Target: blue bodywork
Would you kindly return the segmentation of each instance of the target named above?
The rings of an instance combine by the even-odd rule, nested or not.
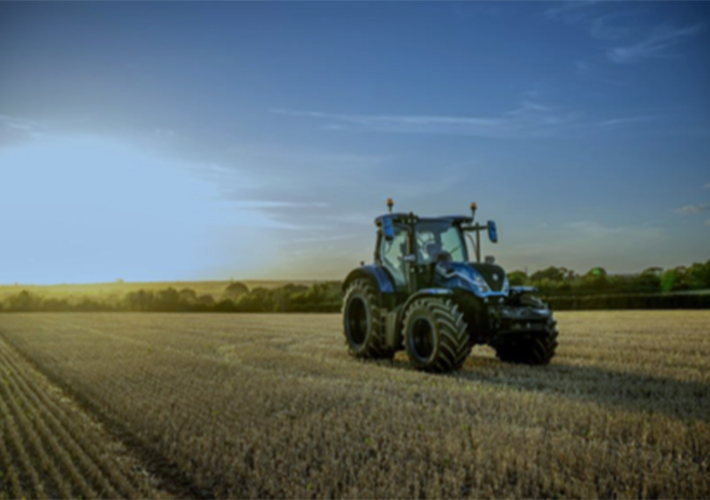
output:
[[[480,298],[497,297],[504,297],[508,296],[509,288],[506,275],[504,279],[499,291],[494,291],[483,275],[472,266],[466,263],[458,262],[447,262],[438,264],[435,269],[434,284],[435,286],[451,290],[457,289],[467,291]]]
[[[435,273],[432,287],[424,288],[417,291],[415,295],[419,296],[430,295],[450,295],[453,290],[461,290],[469,292],[480,298],[497,297],[507,297],[510,289],[505,275],[500,291],[494,291],[481,273],[468,264],[461,262],[448,262],[440,264],[435,267]],[[365,265],[352,271],[345,280],[343,287],[344,290],[352,280],[361,277],[369,277],[375,282],[380,293],[387,294],[392,294],[396,291],[393,282],[385,268],[377,265]]]

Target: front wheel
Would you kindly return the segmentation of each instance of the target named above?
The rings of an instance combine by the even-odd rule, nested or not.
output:
[[[456,304],[449,300],[428,297],[416,300],[407,308],[404,320],[404,329],[405,347],[410,363],[415,369],[433,372],[447,372],[459,369],[470,353],[472,348],[467,331],[467,325]]]
[[[548,365],[554,356],[558,345],[557,340],[558,332],[556,328],[556,322],[551,318],[545,329],[540,331],[523,334],[519,337],[511,335],[508,339],[494,346],[496,351],[496,355],[500,360],[506,362],[533,365]]]

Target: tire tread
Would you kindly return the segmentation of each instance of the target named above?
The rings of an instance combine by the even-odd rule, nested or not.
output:
[[[377,296],[377,292],[371,282],[365,279],[355,279],[348,288],[344,296],[342,309],[343,325],[343,332],[349,353],[355,357],[363,359],[391,359],[394,355],[394,350],[386,346],[383,329],[382,330],[381,309]],[[361,296],[365,301],[369,311],[370,321],[368,327],[368,333],[361,349],[357,349],[350,343],[347,333],[347,307],[349,299],[356,294]]]
[[[411,353],[408,341],[405,337],[405,344],[411,363],[414,368],[426,371],[443,373],[459,369],[470,353],[471,347],[467,327],[463,314],[455,303],[449,299],[443,300],[439,298],[426,297],[414,301],[407,309],[403,322],[406,337],[409,323],[413,314],[418,314],[424,311],[434,324],[439,342],[435,358],[428,363],[423,363]]]

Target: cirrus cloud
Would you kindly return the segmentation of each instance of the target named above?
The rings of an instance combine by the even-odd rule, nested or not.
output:
[[[700,24],[681,28],[665,26],[656,29],[654,33],[644,39],[633,44],[612,48],[607,53],[608,58],[613,62],[620,64],[635,63],[651,58],[659,58],[672,57],[666,50],[701,32],[703,26]]]
[[[688,205],[684,206],[677,209],[675,211],[680,214],[696,214],[710,211],[710,203],[700,203],[702,204]],[[710,226],[710,219],[706,220],[706,225]],[[705,188],[710,188],[710,183],[705,186]]]

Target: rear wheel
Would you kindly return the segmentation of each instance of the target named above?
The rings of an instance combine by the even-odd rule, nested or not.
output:
[[[405,348],[411,364],[415,369],[434,372],[448,372],[460,368],[472,349],[463,315],[453,301],[434,298],[423,298],[415,301],[408,307],[403,321],[404,325]]]
[[[558,345],[557,340],[558,332],[556,328],[556,322],[551,318],[546,328],[542,331],[526,333],[519,336],[510,336],[504,341],[494,346],[497,356],[501,361],[515,363],[533,365],[544,365],[548,364],[554,356]]]
[[[343,301],[343,319],[344,333],[350,354],[358,358],[373,359],[391,359],[394,355],[394,351],[386,346],[381,323],[381,310],[378,302],[376,290],[368,280],[360,279],[354,281],[348,288]]]

